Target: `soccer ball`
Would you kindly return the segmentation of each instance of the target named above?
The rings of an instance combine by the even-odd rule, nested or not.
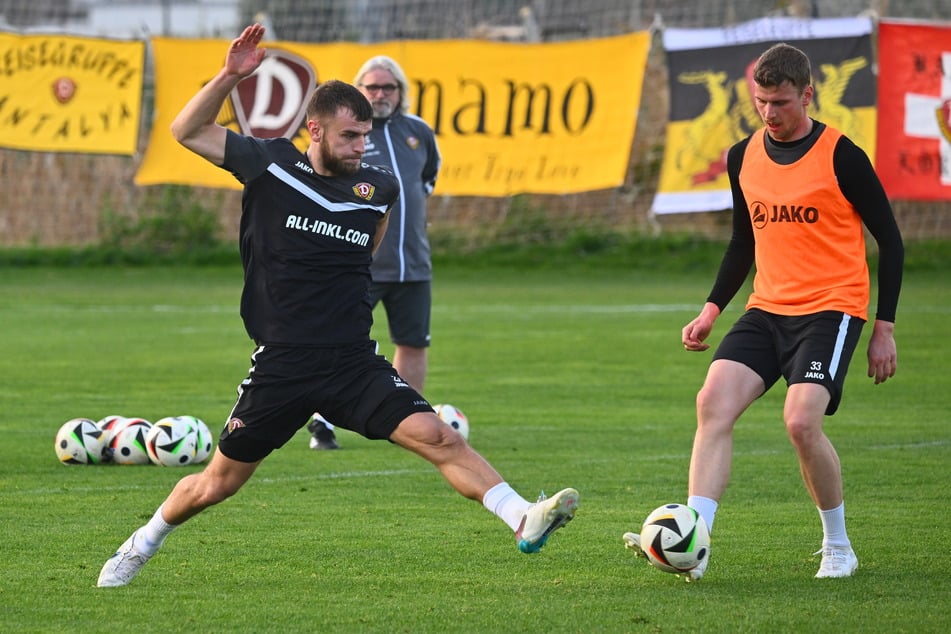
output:
[[[128,418],[120,421],[112,428],[113,435],[108,447],[113,461],[121,465],[143,465],[150,464],[150,459],[146,447],[146,441],[147,435],[152,426],[149,421],[139,418]]]
[[[200,418],[188,416],[195,422],[197,435],[196,444],[196,453],[191,463],[201,463],[205,461],[210,454],[213,448],[213,439],[211,431],[205,423]]]
[[[63,424],[58,431],[55,438],[54,447],[57,458],[64,464],[98,464],[104,461],[104,450],[103,433],[92,419],[85,418],[74,418]]]
[[[433,406],[434,410],[441,420],[458,431],[462,435],[464,439],[468,440],[469,434],[469,424],[466,415],[460,410],[454,406],[449,404],[438,404]]]
[[[102,437],[104,445],[103,461],[108,462],[112,460],[111,442],[114,435],[116,426],[126,418],[119,415],[111,415],[103,418],[96,422],[97,426],[103,432]]]
[[[126,417],[118,415],[110,415],[101,419],[97,422],[97,426],[103,431],[103,436],[105,444],[108,445],[112,438],[118,425],[127,419]]]
[[[189,464],[195,459],[198,436],[197,426],[194,421],[193,417],[186,416],[165,417],[153,424],[146,436],[146,450],[152,463],[161,466],[184,466]]]
[[[694,569],[708,556],[710,548],[710,536],[705,522],[694,509],[685,505],[673,503],[661,506],[650,513],[644,522],[641,531],[641,547],[652,565],[666,572],[681,573]]]

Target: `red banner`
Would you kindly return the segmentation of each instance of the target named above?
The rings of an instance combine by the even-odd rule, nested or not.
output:
[[[951,25],[882,21],[879,26],[878,141],[875,165],[889,198],[909,200],[951,200]]]

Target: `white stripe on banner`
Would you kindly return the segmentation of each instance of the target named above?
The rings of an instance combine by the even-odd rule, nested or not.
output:
[[[710,190],[708,191],[686,192],[664,192],[656,195],[651,208],[651,212],[657,215],[676,213],[699,212],[730,210],[733,206],[731,190]]]
[[[663,41],[666,50],[686,50],[729,46],[764,41],[778,41],[862,36],[872,32],[872,19],[866,17],[852,18],[819,18],[815,19],[784,17],[767,17],[723,28],[689,29],[668,28],[664,30]]]

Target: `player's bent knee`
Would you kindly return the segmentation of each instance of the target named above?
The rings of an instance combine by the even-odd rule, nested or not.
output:
[[[466,446],[464,438],[456,431],[444,423],[434,414],[416,414],[403,421],[391,437],[392,441],[429,459],[439,461],[447,454],[457,451]]]

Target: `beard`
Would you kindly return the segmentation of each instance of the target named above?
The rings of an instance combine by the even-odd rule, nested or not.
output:
[[[325,169],[336,175],[351,176],[355,174],[359,171],[361,163],[361,159],[350,160],[341,158],[333,154],[325,139],[323,139],[319,145],[321,163]]]
[[[395,109],[394,105],[390,101],[384,100],[379,101],[373,102],[372,101],[373,117],[377,119],[384,119],[389,117],[394,113]]]

